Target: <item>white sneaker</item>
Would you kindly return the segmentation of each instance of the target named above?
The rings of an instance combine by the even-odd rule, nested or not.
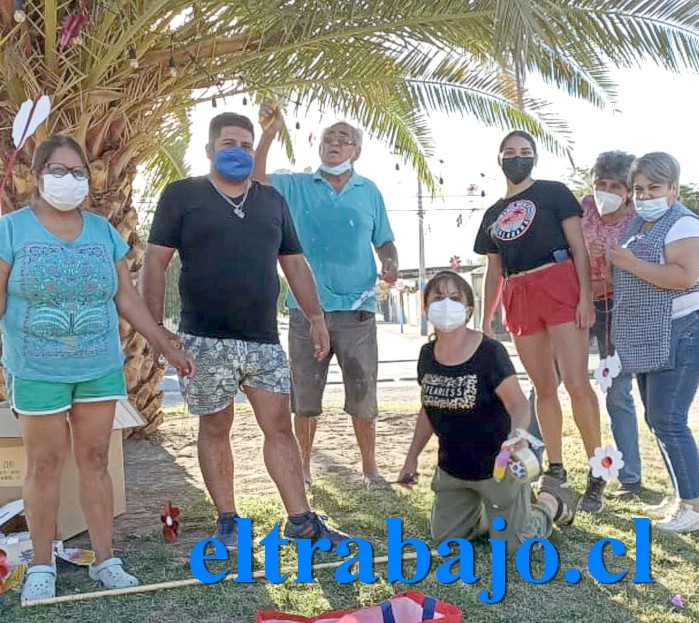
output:
[[[679,499],[675,495],[671,496],[667,495],[658,505],[645,505],[642,510],[643,514],[651,519],[661,521],[670,515],[675,513],[679,504]]]
[[[690,532],[699,531],[699,512],[694,509],[690,504],[680,504],[675,513],[654,525],[657,529],[670,532]]]

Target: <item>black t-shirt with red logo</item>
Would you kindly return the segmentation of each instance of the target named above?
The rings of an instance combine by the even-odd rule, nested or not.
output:
[[[508,275],[533,269],[556,260],[553,253],[558,250],[568,250],[569,246],[562,227],[562,222],[571,217],[582,217],[582,212],[579,202],[568,188],[560,182],[537,180],[529,188],[514,196],[500,200],[487,210],[483,218],[474,246],[474,251],[480,255],[491,254],[500,254],[502,261],[504,274]]]

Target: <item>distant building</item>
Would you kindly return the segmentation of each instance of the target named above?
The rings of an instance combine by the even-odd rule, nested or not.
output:
[[[422,305],[418,288],[419,269],[401,269],[399,273],[399,279],[397,286],[391,287],[387,294],[380,298],[379,305],[379,311],[384,317],[385,322],[400,323],[401,313],[405,324],[419,326],[422,313]],[[482,313],[482,292],[485,269],[484,264],[467,262],[455,269],[449,266],[433,267],[426,268],[425,272],[427,281],[438,272],[445,270],[455,270],[463,276],[472,286],[474,293],[474,314],[470,326],[475,329],[480,328]],[[501,310],[499,305],[494,321],[493,328],[496,334],[507,334],[501,322]]]

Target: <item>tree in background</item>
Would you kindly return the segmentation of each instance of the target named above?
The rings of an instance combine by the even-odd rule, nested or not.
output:
[[[582,199],[586,195],[592,192],[593,184],[593,178],[592,167],[583,167],[571,165],[565,177],[564,181],[569,188],[578,199]]]
[[[54,131],[70,134],[84,147],[91,163],[92,181],[88,208],[110,220],[133,249],[127,259],[135,281],[144,256],[144,244],[138,235],[139,218],[133,204],[133,184],[138,166],[159,158],[156,170],[169,166],[162,147],[183,131],[187,113],[196,102],[224,103],[226,96],[247,93],[250,103],[275,95],[285,107],[315,107],[349,114],[413,166],[427,185],[435,185],[426,160],[433,150],[428,118],[432,111],[474,116],[485,124],[528,129],[549,148],[564,154],[570,139],[566,124],[526,90],[526,76],[533,73],[570,95],[603,107],[614,101],[614,87],[608,71],[611,66],[632,66],[648,58],[673,71],[699,69],[699,6],[685,0],[444,0],[435,3],[422,0],[264,0],[246,1],[224,0],[0,0],[0,146],[7,183],[0,191],[3,211],[26,204],[34,189],[29,169],[34,147]],[[127,356],[125,371],[131,400],[149,422],[148,431],[158,426],[161,396],[157,391],[164,372],[153,360],[144,339],[123,321],[120,330]],[[51,95],[52,114],[13,161],[12,121],[22,102],[45,93]]]
[[[680,184],[680,195],[679,200],[687,207],[695,213],[699,215],[699,184]]]

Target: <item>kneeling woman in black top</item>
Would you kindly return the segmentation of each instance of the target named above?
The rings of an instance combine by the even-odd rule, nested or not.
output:
[[[487,256],[483,306],[483,333],[492,336],[492,320],[502,294],[505,326],[511,334],[522,362],[536,390],[536,412],[542,435],[546,444],[549,468],[542,479],[563,488],[568,485],[562,457],[562,411],[558,396],[558,381],[554,360],[558,363],[561,377],[570,396],[574,418],[589,458],[601,444],[600,409],[588,375],[588,353],[589,331],[595,318],[588,256],[582,232],[580,204],[568,188],[560,182],[532,180],[531,173],[537,157],[535,140],[525,132],[515,131],[507,135],[500,146],[498,160],[507,179],[507,194],[486,211],[473,250]],[[579,508],[589,512],[601,512],[605,480],[593,477],[589,472],[587,489]]]
[[[439,272],[427,285],[424,294],[424,303],[436,334],[421,350],[418,367],[422,406],[409,452],[399,478],[401,482],[407,483],[414,479],[419,455],[434,432],[439,440],[439,460],[432,484],[435,494],[431,524],[432,537],[437,541],[453,538],[471,539],[490,530],[493,538],[506,538],[510,552],[530,538],[548,538],[554,522],[565,526],[573,521],[575,505],[567,490],[543,485],[536,503],[531,504],[531,485],[516,478],[508,471],[500,482],[493,478],[495,461],[504,443],[520,429],[527,429],[530,419],[528,402],[521,389],[508,353],[501,343],[467,327],[474,305],[473,293],[467,282],[455,272]],[[507,522],[504,530],[494,530],[491,521],[500,516]],[[514,449],[525,446],[527,442],[519,441]]]

